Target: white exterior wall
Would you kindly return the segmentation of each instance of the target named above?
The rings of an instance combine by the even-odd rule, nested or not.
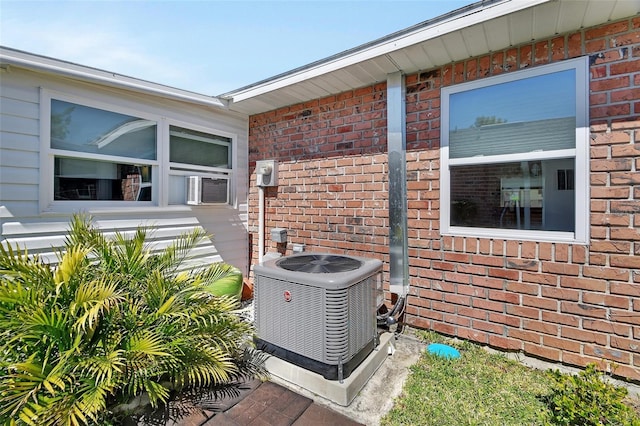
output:
[[[204,228],[213,238],[213,242],[202,246],[197,253],[202,261],[222,261],[232,264],[248,274],[247,198],[248,182],[248,120],[246,116],[213,107],[203,106],[118,89],[13,67],[0,71],[0,222],[1,232],[0,239],[25,247],[32,253],[41,253],[44,258],[54,260],[53,249],[63,244],[70,213],[44,211],[40,201],[40,148],[41,144],[40,93],[43,89],[103,102],[161,116],[168,119],[205,127],[236,135],[233,147],[234,167],[231,185],[231,204],[226,206],[203,206],[173,205],[165,207],[127,207],[115,209],[95,209],[88,201],[86,211],[94,217],[98,226],[107,232],[132,230],[139,225],[151,225],[159,228],[153,235],[153,240],[163,245],[182,232],[198,227]]]

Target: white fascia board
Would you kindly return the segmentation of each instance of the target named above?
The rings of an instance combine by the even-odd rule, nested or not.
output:
[[[0,46],[0,64],[36,70],[81,80],[134,91],[155,95],[205,106],[228,109],[228,102],[218,98],[133,78],[110,72],[28,53],[7,48]]]
[[[485,22],[554,0],[508,0],[502,3],[487,6],[481,9],[468,11],[464,15],[455,16],[448,20],[423,28],[371,46],[367,46],[355,52],[281,77],[246,89],[228,93],[224,95],[234,102],[239,102],[272,91],[316,77],[408,47],[468,27]]]

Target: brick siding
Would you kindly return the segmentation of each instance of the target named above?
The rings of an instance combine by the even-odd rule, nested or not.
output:
[[[594,361],[621,377],[640,382],[640,17],[634,17],[515,47],[407,76],[407,182],[410,291],[405,321],[410,325],[578,367]],[[439,231],[440,89],[444,86],[585,55],[590,57],[590,172],[591,195],[590,240],[589,245],[444,236]],[[388,216],[386,136],[386,85],[382,83],[250,117],[250,170],[261,159],[278,159],[280,186],[266,189],[266,232],[275,226],[289,229],[289,251],[293,243],[304,243],[308,250],[362,255],[388,261]],[[258,191],[251,176],[249,221],[253,244],[253,259],[257,258]],[[266,246],[274,251],[278,246],[267,239]]]

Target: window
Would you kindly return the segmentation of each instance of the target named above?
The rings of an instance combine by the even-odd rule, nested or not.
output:
[[[121,108],[50,93],[44,89],[42,99],[44,121],[44,132],[49,138],[43,138],[41,192],[42,210],[74,209],[96,206],[111,208],[130,206],[159,206],[173,204],[187,204],[188,177],[197,176],[202,182],[202,204],[224,204],[230,202],[230,183],[233,165],[232,149],[234,136],[183,123],[172,125],[167,119],[140,111],[132,111]]]
[[[170,204],[182,204],[186,198],[188,204],[214,204],[227,203],[229,199],[229,174],[232,168],[232,140],[230,138],[170,125],[169,157],[170,161],[170,178],[175,189],[173,196],[170,200]],[[186,187],[183,185],[185,175],[188,179]]]
[[[226,169],[231,169],[231,139],[223,137],[178,127],[176,126],[170,126],[170,161],[173,163],[178,163]]]
[[[588,128],[587,106],[588,79],[586,59],[579,59],[511,73],[442,89],[442,125],[441,230],[443,234],[557,241],[586,242],[588,227]]]
[[[54,186],[53,199],[57,201],[70,200],[128,201],[151,201],[152,193],[152,176],[151,169],[156,159],[156,144],[157,122],[137,117],[103,110],[60,100],[51,99],[50,146],[53,154],[54,168],[53,182]]]

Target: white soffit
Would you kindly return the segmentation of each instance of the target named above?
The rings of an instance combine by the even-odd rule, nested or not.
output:
[[[516,45],[533,40],[534,36],[534,30],[533,32],[535,15],[531,9],[528,9],[512,15],[508,17],[509,41],[511,45]]]
[[[335,79],[328,78],[325,76],[321,76],[313,80],[315,85],[316,84],[320,89],[325,91],[327,94],[336,93],[342,91],[340,87],[345,87],[345,85]]]
[[[490,48],[487,42],[487,32],[483,25],[476,25],[476,26],[464,28],[459,32],[466,47],[466,50],[471,58],[472,57],[482,55],[490,51]]]
[[[441,38],[444,45],[446,49],[450,56],[456,60],[472,57],[466,46],[465,41],[462,34],[462,30],[450,33],[445,34]]]
[[[394,64],[395,70],[392,72],[396,72],[403,69],[411,69],[416,68],[421,59],[424,55],[424,51],[421,49],[420,45],[416,45],[384,55]]]
[[[428,53],[428,57],[432,60],[425,69],[433,68],[438,64],[443,64],[448,63],[454,61],[447,49],[442,39],[443,38],[434,38],[436,39],[429,40],[421,44],[424,51]]]
[[[375,58],[373,58],[368,62],[378,67],[379,71],[385,74],[385,75],[391,73],[396,72],[398,68],[396,64],[386,55]]]
[[[533,40],[546,37],[550,34],[557,34],[558,16],[553,14],[558,11],[558,5],[554,4],[545,4],[533,10],[533,17],[531,21],[532,25],[532,38]]]
[[[538,39],[560,34],[630,16],[640,13],[640,0],[487,0],[477,2],[442,16],[361,46],[219,96],[230,101],[229,109],[244,113],[255,114],[314,99],[320,97],[385,81],[387,74],[400,71],[406,74],[426,70],[453,62]],[[313,86],[313,90],[300,88],[305,85]],[[311,95],[315,93],[320,95],[305,98],[305,93]]]
[[[497,46],[505,45],[505,40],[507,40],[509,45],[511,45],[510,35],[509,20],[507,17],[496,18],[493,25],[486,25],[482,27],[485,29],[485,36],[488,44],[489,50],[497,50]]]

